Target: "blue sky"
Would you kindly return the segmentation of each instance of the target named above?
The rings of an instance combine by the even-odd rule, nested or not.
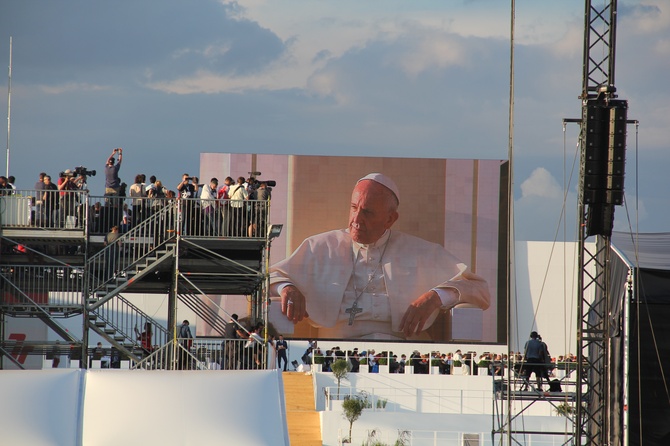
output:
[[[501,0],[369,1],[313,0],[185,1],[169,0],[98,2],[82,1],[10,0],[0,3],[0,59],[5,67],[9,60],[9,36],[13,37],[13,57],[10,173],[17,177],[17,186],[30,189],[42,169],[52,174],[81,164],[100,171],[113,147],[124,147],[123,179],[130,184],[136,173],[154,174],[174,189],[182,172],[198,173],[200,152],[230,152],[505,159],[508,155],[509,36],[510,2]],[[565,231],[569,239],[575,238],[577,170],[573,168],[578,128],[572,123],[563,134],[561,119],[580,117],[580,102],[584,3],[576,0],[556,1],[516,0],[515,173],[516,237],[521,240],[552,240],[559,226],[565,184],[569,181]],[[621,98],[630,100],[629,118],[641,121],[639,134],[629,127],[626,185],[627,208],[617,208],[616,229],[627,230],[629,220],[643,232],[668,231],[670,97],[670,4],[663,0],[619,1],[616,83]],[[103,190],[101,174],[89,183],[94,194]],[[7,76],[1,76],[0,89],[7,92]],[[4,153],[7,128],[0,129]]]

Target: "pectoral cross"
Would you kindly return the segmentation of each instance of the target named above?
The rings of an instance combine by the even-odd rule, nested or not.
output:
[[[353,325],[354,319],[357,314],[363,312],[363,309],[359,307],[358,306],[357,302],[355,301],[351,307],[346,309],[345,312],[349,314],[349,318],[348,325]]]

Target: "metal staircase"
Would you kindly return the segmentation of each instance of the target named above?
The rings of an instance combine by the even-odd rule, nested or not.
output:
[[[138,308],[120,294],[142,278],[153,272],[163,263],[171,262],[175,257],[174,234],[170,217],[175,211],[175,204],[167,203],[163,208],[121,236],[91,257],[86,266],[86,276],[88,281],[86,289],[86,306],[88,326],[133,360],[139,363],[143,350],[135,332],[144,329],[149,323],[152,327],[152,345],[166,345],[170,334],[167,329]]]
[[[215,312],[211,307],[207,305],[200,295],[189,293],[178,294],[178,299],[182,302],[198,316],[202,320],[207,323],[222,336],[225,336],[225,328],[227,324],[226,320],[219,315],[218,311]],[[210,297],[204,296],[208,299]]]
[[[118,349],[136,362],[140,362],[143,351],[135,332],[149,324],[152,326],[152,345],[163,345],[167,343],[169,338],[169,332],[164,326],[146,314],[121,295],[117,294],[113,299],[109,299],[94,311],[88,313],[88,326]]]
[[[212,326],[216,333],[223,337],[228,317],[209,296],[223,294],[251,296],[252,318],[259,318],[265,272],[266,238],[264,232],[248,237],[233,237],[217,226],[204,226],[198,200],[146,199],[141,206],[150,214],[139,221],[128,231],[114,238],[107,236],[103,246],[103,235],[118,217],[123,205],[136,205],[132,198],[98,197],[80,194],[76,231],[36,218],[25,220],[0,219],[0,316],[13,319],[36,318],[57,335],[56,342],[51,335],[27,341],[35,349],[32,354],[47,357],[58,344],[81,359],[92,354],[88,334],[97,333],[112,346],[112,358],[131,359],[135,368],[165,368],[177,358],[191,357],[194,370],[206,367],[173,338],[176,325],[176,303],[180,302],[194,312],[198,319]],[[131,293],[167,295],[167,320],[151,317],[139,308],[140,304],[129,297]],[[6,337],[0,325],[0,369],[4,368],[3,357],[20,369],[23,362],[10,355],[18,346],[11,332]],[[151,356],[143,349],[138,331],[144,331],[147,324],[152,327]],[[60,318],[83,317],[82,334],[73,333]],[[182,230],[184,217],[191,225],[186,233]],[[39,197],[38,192],[29,191],[22,195]],[[88,367],[88,361],[81,361],[81,367]]]

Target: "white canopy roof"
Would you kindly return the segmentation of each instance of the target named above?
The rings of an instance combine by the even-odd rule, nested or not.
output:
[[[611,240],[613,247],[626,261],[631,266],[637,266],[641,268],[661,270],[670,270],[670,233],[651,233],[635,234],[620,232],[613,232]]]

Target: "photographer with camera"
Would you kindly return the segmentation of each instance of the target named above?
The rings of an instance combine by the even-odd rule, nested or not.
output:
[[[59,220],[62,228],[67,224],[76,226],[77,208],[79,201],[79,195],[76,191],[81,190],[81,186],[84,181],[82,175],[75,178],[75,174],[70,168],[60,173],[60,177],[58,181],[57,187],[59,191],[60,199],[60,216]]]
[[[196,235],[196,228],[195,223],[198,219],[199,209],[199,205],[198,200],[196,200],[199,184],[198,185],[199,179],[196,177],[191,177],[186,173],[182,175],[182,180],[177,187],[180,200],[182,200],[181,206],[182,212],[182,234]]]
[[[121,184],[118,174],[122,161],[122,148],[116,148],[109,157],[106,162],[105,169],[105,196],[118,196]],[[115,159],[114,157],[118,152],[118,161],[115,165]]]

